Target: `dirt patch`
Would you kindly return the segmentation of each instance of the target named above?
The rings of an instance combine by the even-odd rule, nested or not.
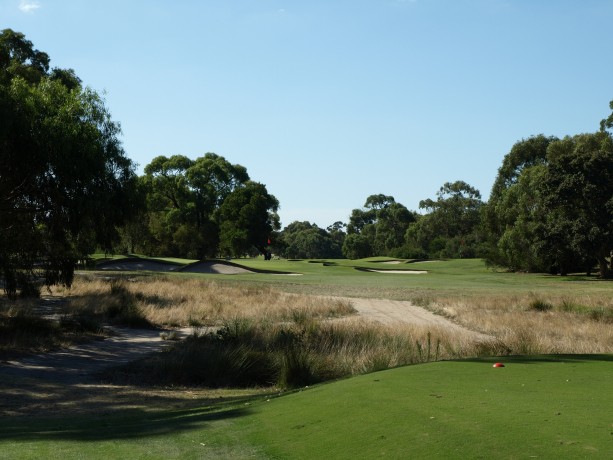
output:
[[[13,376],[30,379],[45,380],[58,383],[70,384],[77,383],[90,383],[96,381],[95,375],[106,368],[116,365],[133,361],[146,355],[160,350],[173,342],[162,339],[163,332],[159,330],[147,329],[133,329],[121,327],[109,328],[112,335],[104,340],[93,341],[62,350],[30,356],[16,360],[7,360],[0,363],[0,375]],[[176,331],[177,336],[181,338],[191,333],[191,328]]]
[[[469,330],[441,316],[435,314],[421,307],[414,305],[408,301],[401,301],[382,299],[348,298],[343,298],[351,303],[361,317],[386,325],[411,324],[425,326],[430,326],[457,332],[479,341],[487,340],[491,340],[493,337]]]
[[[110,385],[100,381],[97,375],[103,370],[115,365],[130,362],[162,349],[172,342],[162,340],[160,330],[113,328],[113,336],[104,340],[91,342],[68,349],[0,363],[0,415],[56,414],[61,413],[113,411],[129,408],[147,408],[149,404],[158,407],[181,407],[209,394],[211,390],[176,389],[157,389]],[[468,330],[409,302],[380,299],[341,298],[352,303],[360,317],[387,325],[412,324],[436,327],[459,332],[473,340],[488,341],[491,337]],[[183,337],[193,332],[190,327],[178,331],[179,337]]]

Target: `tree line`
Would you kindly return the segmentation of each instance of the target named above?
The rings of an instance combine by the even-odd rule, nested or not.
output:
[[[613,138],[610,131],[613,126],[613,113],[602,121],[598,131],[559,138],[537,135],[518,141],[504,158],[496,178],[488,201],[484,202],[479,191],[463,181],[445,183],[433,198],[421,200],[418,206],[423,213],[409,210],[392,197],[380,194],[367,197],[363,207],[353,210],[347,224],[338,222],[324,231],[307,222],[291,224],[283,231],[278,251],[292,257],[333,257],[341,252],[347,258],[386,256],[401,258],[484,258],[490,266],[502,267],[513,271],[542,272],[565,275],[571,272],[590,272],[597,270],[601,278],[611,278],[613,273]],[[314,246],[315,236],[321,244]]]
[[[72,69],[51,68],[49,55],[38,50],[20,33],[7,28],[0,33],[0,283],[8,294],[36,295],[42,284],[71,284],[77,263],[97,250],[111,252],[122,246],[154,255],[201,258],[222,254],[239,255],[256,251],[266,252],[269,235],[279,228],[278,200],[268,193],[264,185],[251,180],[244,166],[232,164],[219,155],[208,153],[195,161],[179,155],[169,157],[159,156],[146,166],[144,176],[137,176],[134,163],[127,157],[120,140],[121,128],[112,118],[102,98],[93,90],[85,86]]]
[[[76,264],[97,250],[200,259],[209,257],[276,254],[288,258],[361,258],[381,255],[402,258],[485,258],[489,264],[517,271],[545,271],[558,274],[597,269],[602,278],[612,277],[613,221],[613,112],[595,132],[557,138],[538,135],[517,142],[503,160],[486,203],[478,190],[462,180],[443,184],[434,197],[421,200],[418,211],[410,210],[390,196],[379,194],[368,196],[362,207],[353,210],[347,222],[339,221],[324,229],[308,222],[292,222],[281,231],[278,216],[279,202],[261,183],[251,180],[246,168],[211,152],[193,160],[183,155],[156,156],[139,177],[120,143],[121,125],[113,120],[101,96],[83,84],[72,69],[51,68],[48,54],[35,49],[23,34],[5,28],[0,35],[0,282],[8,294],[27,293],[41,284],[71,284]]]

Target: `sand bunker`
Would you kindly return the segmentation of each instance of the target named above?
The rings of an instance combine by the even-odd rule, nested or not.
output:
[[[390,274],[425,274],[429,273],[427,271],[411,270],[383,270],[367,269],[364,271],[372,272]]]
[[[254,273],[254,272],[235,264],[218,261],[203,261],[190,264],[180,269],[181,272],[199,273],[218,274],[232,275],[241,274]]]

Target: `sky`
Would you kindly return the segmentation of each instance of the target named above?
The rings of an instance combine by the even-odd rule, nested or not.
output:
[[[560,137],[598,130],[600,120],[610,114],[609,101],[613,99],[613,61],[610,48],[613,1],[607,0],[17,0],[0,0],[0,27],[22,32],[35,48],[49,54],[52,67],[72,68],[85,84],[103,95],[113,119],[121,124],[123,148],[137,166],[139,175],[155,156],[180,154],[195,159],[210,151],[246,168],[252,180],[263,183],[280,202],[279,214],[284,227],[294,221],[308,221],[324,228],[337,221],[348,222],[352,209],[361,208],[369,195],[385,193],[412,210],[419,211],[419,200],[433,198],[444,183],[462,180],[479,190],[486,201],[502,161],[515,142],[541,133]]]

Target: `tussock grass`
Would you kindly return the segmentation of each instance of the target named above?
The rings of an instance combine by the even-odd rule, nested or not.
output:
[[[110,379],[121,382],[162,385],[168,384],[243,387],[258,386],[295,387],[406,365],[456,357],[467,352],[467,346],[474,352],[476,347],[465,342],[465,348],[458,347],[462,340],[445,330],[432,331],[422,327],[405,326],[390,327],[356,319],[348,321],[330,321],[312,320],[307,322],[275,323],[270,321],[236,318],[225,323],[218,331],[192,335],[164,352],[127,366],[123,366],[107,374]]]
[[[349,302],[335,299],[325,299],[302,295],[282,292],[266,286],[258,287],[251,286],[235,287],[205,280],[158,277],[108,280],[90,278],[78,279],[70,290],[58,290],[58,294],[68,294],[71,299],[71,306],[74,311],[86,311],[109,318],[116,318],[120,322],[132,317],[135,324],[139,321],[160,326],[189,326],[193,327],[206,326],[221,326],[230,318],[248,319],[265,318],[271,321],[293,321],[300,318],[333,318],[353,314],[355,311]]]
[[[116,371],[113,377],[141,383],[222,386],[266,386],[292,387],[415,363],[455,358],[510,355],[613,353],[613,300],[605,293],[559,295],[554,291],[520,294],[513,293],[471,292],[467,295],[450,295],[437,297],[434,291],[413,291],[413,302],[451,319],[465,328],[492,337],[479,341],[473,335],[456,330],[404,325],[393,326],[377,324],[352,316],[356,312],[348,300],[283,292],[267,285],[221,283],[205,279],[160,276],[156,277],[123,277],[111,279],[80,276],[70,290],[57,288],[54,294],[68,297],[71,318],[81,318],[80,323],[87,324],[86,318],[101,319],[137,326],[193,326],[197,332],[187,340],[176,343],[164,352],[127,369]]]
[[[56,319],[44,317],[36,309],[38,300],[9,300],[2,296],[0,300],[0,355],[7,357],[23,353],[44,352],[63,347],[69,346],[73,343],[103,336],[103,331],[99,324],[87,316],[78,315],[72,316],[60,316]]]
[[[526,294],[513,296],[492,294],[471,296],[466,298],[444,297],[429,301],[428,308],[451,319],[467,328],[494,336],[512,354],[550,354],[563,353],[568,354],[609,353],[613,352],[613,298],[605,293],[588,295],[579,293],[574,296],[560,295],[553,292],[545,295]]]

